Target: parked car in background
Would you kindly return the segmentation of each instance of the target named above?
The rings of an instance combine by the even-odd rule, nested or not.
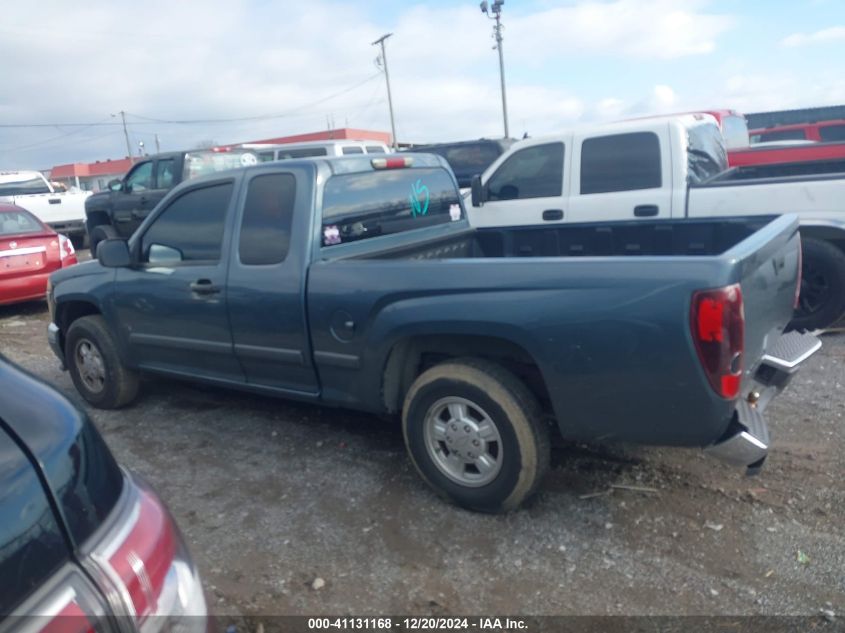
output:
[[[291,143],[273,145],[263,144],[246,144],[241,147],[254,151],[260,162],[265,162],[295,158],[326,157],[362,154],[383,154],[392,152],[385,144],[377,141],[349,140],[343,140],[331,140]]]
[[[85,223],[92,253],[96,252],[97,245],[104,239],[112,237],[129,237],[160,200],[179,183],[208,174],[256,163],[257,159],[253,151],[241,149],[218,148],[214,149],[163,153],[145,158],[136,163],[123,179],[110,181],[108,191],[96,193],[87,198],[84,205]]]
[[[52,229],[73,239],[81,246],[85,237],[85,201],[91,196],[91,192],[79,191],[57,191],[53,186],[39,171],[15,171],[13,172],[0,172],[0,202],[21,206],[32,213]]]
[[[801,301],[792,326],[803,330],[829,327],[845,314],[845,160],[816,163],[789,163],[728,168],[723,137],[709,115],[687,115],[675,117],[646,119],[582,128],[551,137],[530,139],[516,143],[474,182],[470,223],[479,228],[543,225],[560,227],[583,224],[740,217],[795,213],[800,218],[803,249],[803,274]]]
[[[183,540],[168,510],[149,486],[119,466],[90,419],[56,391],[0,357],[0,550],[0,632],[34,631],[72,633],[139,631],[207,631],[207,609],[201,582]]]
[[[752,144],[764,142],[775,142],[793,140],[806,140],[820,142],[845,142],[845,120],[831,120],[807,122],[782,125],[776,125],[769,127],[750,130],[750,140]]]
[[[70,373],[78,392],[95,407],[116,409],[137,396],[141,371],[226,387],[401,417],[407,449],[420,474],[440,494],[466,507],[489,512],[514,509],[538,486],[549,464],[549,419],[556,419],[564,438],[703,447],[739,466],[759,469],[770,444],[762,410],[819,342],[808,334],[781,338],[797,296],[800,254],[797,218],[672,220],[614,227],[600,224],[478,231],[469,227],[453,174],[443,158],[428,153],[276,161],[182,184],[167,196],[128,241],[111,239],[101,243],[97,259],[51,277],[49,344]]]
[[[473,176],[481,173],[514,143],[514,139],[478,139],[478,140],[414,146],[407,150],[417,153],[431,153],[439,155],[445,158],[455,175],[459,186],[462,190],[470,187]]]
[[[18,206],[0,203],[0,305],[45,298],[49,274],[55,271],[77,263],[77,258],[73,244],[68,237],[58,234],[29,212]]]

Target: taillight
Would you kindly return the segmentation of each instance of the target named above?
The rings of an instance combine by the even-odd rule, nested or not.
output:
[[[793,308],[798,310],[799,304],[801,287],[802,283],[803,261],[803,250],[801,241],[799,237],[798,250],[798,265],[796,286],[794,296]]]
[[[183,628],[177,630],[204,631],[205,620],[195,616],[206,616],[207,609],[200,580],[171,516],[152,490],[127,478],[132,498],[115,530],[98,545],[92,557],[110,581],[129,615],[133,616],[139,629],[172,630],[178,621]],[[150,626],[144,626],[150,620]]]
[[[744,315],[742,293],[739,283],[722,288],[695,292],[692,297],[691,320],[692,335],[698,355],[711,386],[720,397],[732,400],[738,396],[742,377],[744,342]]]
[[[75,255],[75,250],[71,240],[67,237],[61,234],[57,237],[59,237],[59,243],[60,257],[62,262],[71,257]]]

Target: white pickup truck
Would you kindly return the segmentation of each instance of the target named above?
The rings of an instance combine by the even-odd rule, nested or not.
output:
[[[800,302],[792,326],[801,330],[828,327],[845,315],[845,161],[764,165],[728,168],[725,146],[714,118],[708,115],[686,115],[661,119],[639,120],[579,129],[552,137],[528,139],[515,144],[472,182],[472,205],[468,209],[469,222],[478,229],[546,225],[585,225],[585,231],[602,232],[601,223],[730,217],[767,216],[793,212],[800,217],[803,251],[803,271]],[[543,248],[543,244],[525,244],[526,254]]]
[[[85,234],[85,199],[92,194],[86,191],[72,192],[57,192],[39,171],[15,171],[13,172],[0,172],[0,201],[17,205],[31,212],[43,222],[58,232],[68,236],[76,242],[84,240]]]

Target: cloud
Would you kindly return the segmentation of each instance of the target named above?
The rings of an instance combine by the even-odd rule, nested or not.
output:
[[[702,2],[677,2],[673,0],[618,0],[610,2],[583,2],[570,6],[550,9],[515,18],[508,17],[506,36],[515,41],[517,54],[523,57],[536,59],[568,53],[630,57],[641,59],[668,59],[709,53],[716,49],[716,38],[733,26],[734,20],[731,16],[711,13],[701,10]]]
[[[810,33],[795,33],[788,36],[781,40],[780,45],[786,47],[797,47],[812,44],[825,43],[834,41],[845,40],[845,26],[834,26]]]

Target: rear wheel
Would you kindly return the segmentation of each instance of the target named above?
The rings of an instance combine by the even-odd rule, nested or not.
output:
[[[822,329],[832,325],[845,315],[845,254],[832,243],[812,238],[802,238],[802,276],[798,307],[790,325],[791,329],[806,330]]]
[[[411,386],[403,405],[403,430],[409,455],[423,479],[442,496],[468,509],[486,512],[503,512],[515,509],[534,492],[548,468],[550,451],[548,430],[536,399],[521,381],[505,369],[491,362],[475,359],[461,359],[440,364],[421,374]]]
[[[81,395],[93,406],[104,409],[115,409],[126,405],[136,397],[139,387],[139,373],[124,366],[118,355],[114,340],[102,317],[98,315],[90,315],[78,319],[72,323],[65,338],[65,363],[69,370],[75,386]]]

